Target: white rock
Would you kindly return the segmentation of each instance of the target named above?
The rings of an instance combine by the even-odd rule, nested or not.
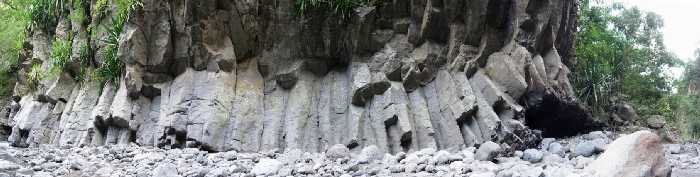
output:
[[[450,170],[459,172],[461,173],[464,169],[466,167],[463,161],[455,161],[449,164],[449,166]]]
[[[665,177],[670,176],[671,170],[666,164],[661,139],[658,135],[648,131],[639,131],[619,138],[610,144],[606,152],[602,154],[585,169],[593,173],[598,177]]]
[[[383,158],[384,153],[382,153],[378,147],[374,145],[373,145],[363,148],[358,158],[358,162],[363,163],[368,163],[377,160],[382,160]]]
[[[431,157],[430,164],[436,165],[440,165],[449,163],[456,160],[460,159],[447,151],[443,150],[440,150],[442,151],[438,151],[432,158]]]
[[[594,131],[584,135],[583,137],[588,140],[603,139],[608,139],[607,135],[601,131]]]
[[[590,157],[595,151],[595,149],[596,145],[591,141],[580,141],[575,147],[573,152],[575,156],[581,156]]]
[[[0,171],[7,171],[16,170],[20,168],[21,167],[17,164],[6,160],[0,160]]]
[[[523,152],[523,154],[522,159],[529,162],[534,163],[540,162],[541,161],[543,157],[543,153],[541,151],[534,149],[528,149]]]
[[[326,151],[326,156],[330,158],[338,159],[339,158],[345,158],[349,156],[349,150],[345,145],[341,144],[337,144],[332,146]]]
[[[487,172],[475,172],[470,174],[469,177],[494,177],[497,175],[493,172],[489,172],[491,171]]]
[[[565,150],[563,146],[559,143],[557,142],[555,142],[550,144],[548,149],[546,150],[550,153],[558,155],[561,157],[564,157],[565,155]]]
[[[574,159],[575,163],[575,168],[580,169],[582,169],[589,165],[589,164],[595,160],[595,159],[588,157],[579,156]]]
[[[681,146],[677,144],[669,144],[667,147],[668,151],[672,154],[677,154],[681,153]]]
[[[490,161],[494,159],[498,154],[501,150],[501,147],[497,144],[493,142],[489,141],[482,144],[481,145],[478,149],[475,155],[476,160],[486,161]]]
[[[169,163],[165,163],[161,164],[154,169],[153,172],[152,176],[155,177],[178,177],[181,175],[178,175],[177,167],[173,164]]]
[[[266,159],[261,159],[253,168],[251,171],[252,174],[259,175],[273,175],[277,173],[278,171],[283,165],[281,162],[275,159],[270,159],[264,158]]]
[[[539,146],[540,148],[540,149],[544,150],[548,149],[549,145],[554,142],[557,141],[553,138],[543,138]]]

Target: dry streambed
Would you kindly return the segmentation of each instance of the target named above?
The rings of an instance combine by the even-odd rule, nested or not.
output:
[[[638,132],[619,138],[613,143],[609,132],[594,132],[566,139],[544,139],[538,148],[510,153],[503,152],[500,145],[493,143],[484,143],[478,148],[470,148],[452,151],[428,149],[408,153],[386,154],[373,145],[353,153],[342,145],[333,146],[321,153],[310,153],[297,150],[289,150],[285,152],[247,153],[230,152],[210,153],[196,149],[172,149],[168,150],[135,146],[88,147],[78,148],[60,148],[53,146],[41,146],[37,148],[14,148],[5,143],[0,144],[0,176],[35,176],[39,177],[52,176],[130,176],[137,177],[156,176],[161,177],[184,176],[201,176],[205,177],[224,176],[456,176],[483,177],[580,177],[633,175],[638,171],[642,177],[646,175],[688,177],[700,175],[700,146],[690,143],[662,145],[655,141],[653,134],[646,132]],[[634,168],[635,172],[625,171],[630,169],[616,167],[621,164]]]

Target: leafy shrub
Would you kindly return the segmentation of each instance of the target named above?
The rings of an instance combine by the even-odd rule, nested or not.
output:
[[[308,11],[312,9],[321,9],[332,10],[333,13],[343,15],[341,16],[347,17],[355,8],[368,5],[373,4],[374,0],[295,0],[295,6],[297,15],[302,16]]]
[[[64,12],[62,7],[66,0],[31,0],[30,10],[30,14],[33,24],[41,28],[41,29],[48,30],[52,27],[56,25],[60,16]]]
[[[64,69],[67,64],[70,60],[70,58],[72,51],[72,45],[71,47],[72,42],[71,40],[61,39],[56,39],[52,44],[52,48],[49,73],[50,73],[50,75],[54,76],[61,73]]]
[[[700,119],[697,119],[697,118],[690,121],[688,129],[689,129],[689,136],[693,138],[699,138],[700,136]]]
[[[87,18],[85,12],[85,8],[87,5],[87,1],[83,0],[73,0],[72,6],[73,8],[69,15],[69,19],[72,21],[82,25],[85,23]]]
[[[40,80],[45,76],[44,71],[41,65],[42,64],[34,63],[27,73],[27,81],[29,88],[35,89],[38,84]]]
[[[578,19],[579,25],[577,33],[576,46],[577,63],[574,70],[573,84],[576,89],[578,98],[592,107],[595,112],[600,113],[607,110],[610,105],[609,98],[618,97],[625,95],[629,96],[627,101],[633,103],[641,115],[662,115],[667,116],[671,114],[670,101],[672,86],[672,80],[666,73],[667,68],[676,66],[681,61],[665,48],[660,30],[663,26],[663,21],[657,14],[642,11],[635,7],[629,8],[625,7],[621,4],[615,4],[611,6],[595,5],[587,0],[581,0]]]
[[[101,66],[99,66],[96,70],[97,77],[103,80],[114,80],[121,75],[121,69],[123,64],[117,57],[119,41],[119,36],[123,30],[123,23],[113,23],[112,27],[110,28],[109,35],[105,41],[104,41],[106,45],[104,51],[104,60]]]
[[[75,77],[76,80],[81,81],[85,80],[89,69],[90,63],[91,60],[94,55],[94,51],[89,45],[85,44],[82,44],[78,50],[79,56],[78,60],[80,67],[78,72],[76,76]]]
[[[119,43],[119,37],[124,29],[124,23],[128,18],[131,11],[135,10],[143,5],[139,0],[115,0],[114,3],[116,6],[116,13],[112,17],[111,24],[108,28],[108,37],[104,41],[106,45],[104,51],[104,60],[101,66],[96,69],[95,72],[97,78],[104,81],[109,80],[114,80],[120,77],[123,65],[117,56]],[[105,13],[104,9],[106,5],[106,2],[99,2],[104,0],[99,0],[96,4],[96,9],[100,10],[103,13]]]

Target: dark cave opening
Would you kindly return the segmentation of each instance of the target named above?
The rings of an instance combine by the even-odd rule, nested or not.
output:
[[[528,127],[542,131],[544,137],[560,138],[573,136],[582,133],[586,133],[592,131],[602,129],[602,123],[594,120],[591,115],[590,111],[582,105],[571,100],[564,100],[556,95],[549,93],[543,95],[542,99],[539,104],[531,105],[525,112],[525,122]]]

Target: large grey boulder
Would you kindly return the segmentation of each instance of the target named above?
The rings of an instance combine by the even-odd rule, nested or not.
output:
[[[668,177],[671,173],[671,169],[666,163],[660,137],[652,132],[646,131],[640,131],[620,137],[611,143],[605,153],[601,154],[596,160],[589,165],[586,169],[599,177]]]

